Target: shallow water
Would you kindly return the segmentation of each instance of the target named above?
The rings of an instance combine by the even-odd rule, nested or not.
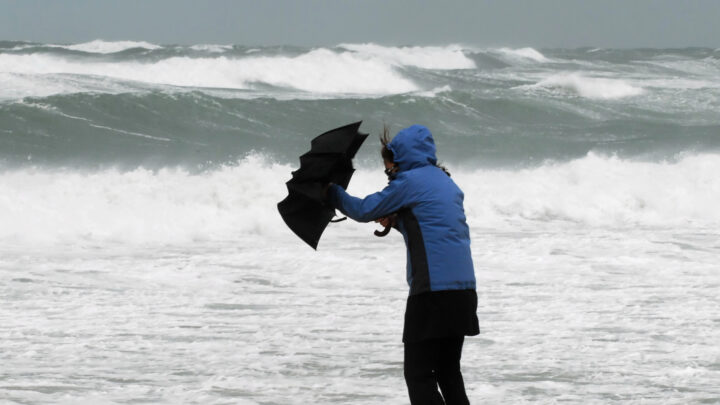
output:
[[[288,235],[270,244],[248,238],[186,247],[126,248],[112,246],[74,247],[53,251],[3,251],[0,261],[0,290],[5,304],[0,311],[1,354],[0,397],[11,403],[194,403],[203,404],[406,403],[400,339],[405,296],[402,240],[396,235],[382,241],[369,235],[371,225],[351,225],[328,230],[320,251],[314,252]],[[591,230],[565,225],[552,230],[503,231],[474,228],[473,247],[479,285],[481,336],[466,339],[463,368],[469,395],[473,403],[712,403],[720,400],[720,349],[715,342],[720,339],[717,258],[720,242],[714,232],[679,233],[673,229]]]

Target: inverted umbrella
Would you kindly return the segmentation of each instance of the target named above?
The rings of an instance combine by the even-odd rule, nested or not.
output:
[[[284,221],[293,232],[316,250],[321,235],[335,214],[334,208],[325,202],[324,189],[328,183],[334,183],[346,189],[354,170],[352,161],[357,151],[369,134],[358,133],[361,121],[325,132],[312,140],[310,151],[300,156],[300,168],[292,173],[292,178],[286,183],[288,190],[288,196],[278,204],[278,209]]]

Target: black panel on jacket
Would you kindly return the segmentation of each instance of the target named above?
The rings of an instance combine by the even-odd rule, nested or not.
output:
[[[410,208],[404,208],[397,212],[402,221],[407,235],[407,247],[409,252],[412,275],[412,282],[410,288],[410,296],[430,291],[430,282],[428,262],[423,236],[418,220],[412,212]]]

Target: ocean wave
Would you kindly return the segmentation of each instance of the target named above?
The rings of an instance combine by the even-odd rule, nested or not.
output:
[[[656,78],[646,79],[642,81],[643,87],[650,88],[654,88],[662,90],[692,90],[715,89],[720,89],[720,81],[701,80],[689,78],[676,78]]]
[[[111,93],[163,91],[172,93],[194,90],[235,98],[316,99],[351,98],[370,98],[418,92],[433,94],[432,90],[449,86],[457,91],[503,97],[505,89],[521,88],[551,90],[555,95],[593,99],[620,99],[640,94],[647,90],[717,88],[718,60],[706,51],[677,52],[670,57],[663,50],[604,50],[588,57],[587,50],[547,50],[547,56],[532,48],[494,48],[478,50],[458,45],[396,47],[373,44],[345,44],[325,48],[273,47],[248,48],[240,46],[208,44],[161,46],[145,42],[121,41],[111,42],[98,40],[76,45],[50,45],[8,41],[0,52],[0,99],[4,100],[76,93]],[[147,51],[104,54],[139,48]],[[703,95],[688,95],[695,99]]]
[[[500,48],[493,51],[498,53],[508,59],[515,61],[530,61],[534,62],[543,63],[550,62],[550,59],[549,59],[541,53],[533,48],[527,47],[523,48],[514,49],[510,48]]]
[[[686,155],[673,162],[646,162],[629,160],[589,153],[586,157],[563,163],[547,163],[538,167],[519,170],[502,170],[460,171],[453,174],[465,190],[469,217],[476,224],[493,225],[502,227],[515,223],[570,223],[593,227],[627,227],[640,226],[661,227],[684,226],[714,226],[720,223],[720,209],[715,202],[720,196],[720,179],[713,174],[720,169],[720,155],[712,154]]]
[[[65,75],[43,74],[12,73],[0,72],[0,102],[20,102],[27,97],[44,98],[59,95],[69,95],[79,93],[114,94],[147,91],[148,87],[138,86],[138,83],[132,83],[109,80],[103,77],[94,75]]]
[[[296,165],[278,164],[263,155],[252,154],[233,165],[198,174],[171,168],[156,170],[136,169],[131,171],[105,170],[89,172],[62,170],[23,169],[0,172],[0,241],[9,244],[51,244],[58,243],[185,244],[197,241],[234,240],[240,235],[256,235],[260,237],[292,237],[276,211],[276,205],[287,193],[285,185]],[[471,227],[494,228],[501,230],[563,226],[608,227],[715,227],[720,224],[720,178],[714,174],[720,171],[720,154],[689,155],[672,162],[641,162],[591,154],[583,158],[563,163],[548,163],[538,167],[518,170],[456,169],[451,166],[453,177],[465,192],[465,209]],[[350,193],[362,196],[382,188],[386,180],[380,170],[359,169],[350,186]]]
[[[233,49],[232,45],[205,44],[204,44],[194,45],[190,46],[190,49],[198,51],[203,51],[213,53],[222,53]]]
[[[337,52],[321,48],[296,56],[258,56],[254,55],[238,58],[222,56],[210,58],[172,57],[154,62],[127,61],[123,62],[107,62],[44,54],[17,55],[13,54],[0,54],[0,73],[9,73],[29,75],[78,75],[100,77],[158,85],[204,88],[251,89],[259,85],[267,85],[322,94],[356,94],[379,95],[406,93],[421,89],[412,81],[405,77],[386,61],[360,56],[351,52]],[[0,89],[0,97],[6,97],[5,93]]]
[[[628,97],[637,96],[644,93],[643,88],[632,85],[625,80],[594,77],[590,77],[577,73],[571,73],[567,74],[557,74],[541,80],[537,84],[529,86],[525,86],[525,88],[534,88],[557,89],[576,94],[582,97],[593,99],[618,99]]]
[[[154,171],[139,168],[132,171],[105,170],[99,172],[27,170],[10,171],[0,174],[0,208],[0,240],[14,244],[92,243],[97,241],[133,244],[160,243],[190,243],[196,240],[218,240],[231,238],[237,234],[278,234],[281,223],[275,206],[280,199],[290,170],[287,166],[268,164],[255,155],[242,161],[235,167],[225,167],[210,173],[193,175],[182,169],[166,169]]]
[[[440,47],[422,47],[418,46],[410,47],[393,47],[383,46],[369,43],[367,44],[342,44],[338,47],[352,51],[363,57],[369,57],[379,59],[386,63],[402,66],[408,66],[426,69],[441,70],[470,69],[476,68],[475,63],[465,55],[461,46],[457,45],[451,45]]]
[[[689,60],[679,56],[671,58],[658,58],[645,62],[649,65],[659,67],[670,71],[676,76],[684,76],[693,75],[699,77],[711,77],[716,78],[720,73],[720,60],[712,57],[707,57],[700,59]]]
[[[121,52],[129,49],[142,48],[150,50],[160,49],[162,46],[143,41],[114,41],[94,40],[89,42],[71,45],[54,45],[57,47],[66,49],[91,53],[96,53],[105,54]]]

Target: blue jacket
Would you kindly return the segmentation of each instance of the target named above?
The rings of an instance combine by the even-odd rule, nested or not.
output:
[[[343,188],[334,184],[329,190],[329,200],[332,205],[349,217],[360,222],[368,222],[394,213],[398,213],[397,228],[403,235],[407,249],[407,279],[411,295],[432,291],[475,289],[476,283],[471,255],[469,231],[463,207],[464,194],[448,175],[436,166],[435,144],[430,131],[424,126],[414,125],[399,132],[388,145],[399,169],[395,178],[382,190],[361,199],[347,194]]]

